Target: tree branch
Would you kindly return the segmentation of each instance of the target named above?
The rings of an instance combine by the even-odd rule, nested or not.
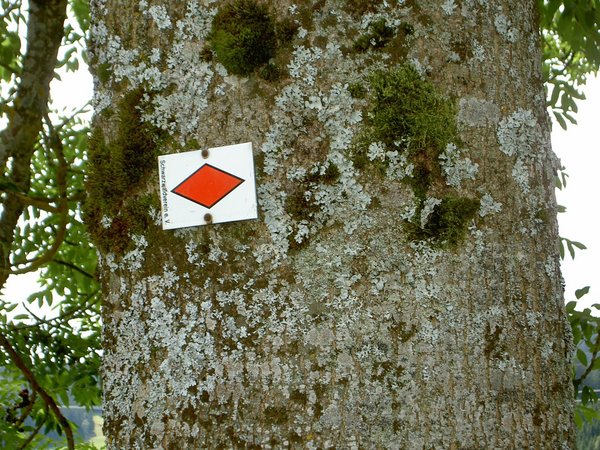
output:
[[[69,450],[74,450],[74,444],[73,433],[70,425],[58,406],[54,400],[40,385],[33,374],[5,336],[0,331],[0,346],[4,348],[15,365],[19,369],[31,386],[34,391],[38,393],[46,405],[52,412],[56,418],[64,432],[67,440],[67,445]]]
[[[14,195],[19,197],[25,205],[30,206],[36,207],[42,210],[55,213],[60,211],[55,207],[49,205],[52,203],[56,203],[62,199],[54,197],[50,197],[46,198],[45,197],[25,195],[21,193],[11,191],[7,189],[0,189],[0,191],[5,193]],[[78,192],[67,198],[67,201],[71,202],[72,201],[81,202],[85,200],[85,194],[82,192]],[[73,171],[70,168],[69,171]]]
[[[17,192],[13,192],[5,190],[0,190],[0,192],[5,192],[9,195],[13,195],[19,198],[24,205],[29,206],[35,207],[41,210],[46,211],[51,213],[55,213],[60,212],[58,208],[50,205],[51,201],[50,200],[34,198],[28,196]]]
[[[66,18],[67,0],[30,0],[27,24],[27,50],[23,58],[22,70],[14,99],[12,113],[8,124],[0,133],[0,168],[5,169],[8,158],[13,157],[9,176],[21,193],[28,193],[31,180],[31,159],[42,128],[42,119],[49,100],[49,84],[53,77],[59,48],[64,34],[64,22]],[[24,208],[22,200],[14,196],[6,196],[1,206],[0,227],[0,286],[3,286],[10,273],[10,252],[14,237],[14,230]]]
[[[31,261],[26,261],[29,265],[21,269],[11,270],[9,274],[21,274],[34,271],[52,260],[60,248],[66,236],[69,219],[69,214],[67,194],[67,174],[68,164],[64,156],[64,149],[62,143],[58,134],[53,127],[47,112],[45,112],[44,116],[50,131],[50,146],[54,151],[58,160],[56,180],[59,192],[58,206],[56,208],[57,213],[60,214],[60,221],[58,230],[55,235],[54,240],[50,248],[42,255]]]
[[[57,253],[66,235],[69,218],[68,210],[61,211],[61,220],[58,231],[56,232],[54,241],[48,250],[42,255],[31,260],[27,260],[21,263],[17,263],[13,265],[28,264],[28,265],[20,269],[12,269],[8,271],[12,275],[17,275],[35,271],[45,264],[52,261]]]
[[[571,50],[568,55],[563,56],[560,61],[565,61],[562,66],[563,67],[559,70],[561,71],[557,71],[551,76],[550,76],[548,81],[553,81],[560,76],[565,74],[567,70],[570,65],[574,60],[575,56],[575,52]]]

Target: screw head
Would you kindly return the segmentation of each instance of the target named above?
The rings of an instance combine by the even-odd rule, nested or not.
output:
[[[213,218],[211,214],[210,213],[206,213],[203,218],[206,223],[212,223]]]
[[[209,150],[207,149],[203,149],[201,152],[202,157],[205,159],[207,159],[209,156]]]

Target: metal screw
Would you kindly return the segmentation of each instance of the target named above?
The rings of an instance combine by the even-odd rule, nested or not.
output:
[[[208,149],[203,149],[201,153],[202,157],[205,159],[207,159],[209,157],[209,153]]]
[[[204,215],[204,221],[207,223],[212,223],[213,218],[211,214],[209,213],[208,213]]]

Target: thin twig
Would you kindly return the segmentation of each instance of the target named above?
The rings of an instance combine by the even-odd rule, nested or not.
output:
[[[20,416],[14,424],[17,428],[21,426],[30,414],[36,401],[37,401],[37,395],[36,391],[33,391],[30,400],[29,398],[30,403],[23,409]]]
[[[12,265],[28,264],[27,266],[20,269],[12,269],[9,273],[13,275],[17,275],[36,271],[39,268],[52,260],[58,251],[66,234],[68,222],[68,210],[64,212],[61,211],[61,220],[58,231],[56,232],[55,239],[51,247],[42,255],[31,260],[27,260],[20,263],[15,263]]]
[[[42,210],[52,213],[60,213],[59,208],[55,207],[49,205],[50,201],[43,200],[30,197],[21,193],[14,192],[10,191],[4,191],[10,195],[14,195],[18,197],[24,205],[35,207]]]
[[[32,196],[7,190],[0,189],[0,192],[4,192],[8,194],[17,196],[22,202],[27,205],[36,207],[39,209],[54,213],[59,212],[57,207],[48,206],[52,203],[56,203],[62,200],[62,199],[55,197],[48,197]],[[68,203],[69,202],[73,201],[77,202],[85,201],[85,195],[84,191],[80,191],[67,198]]]
[[[91,279],[95,279],[94,275],[84,270],[72,263],[54,258],[52,262],[68,267]]]
[[[21,2],[17,2],[8,6],[7,6],[3,14],[1,15],[0,16],[0,20],[3,20],[8,17],[9,14],[16,9],[19,9],[21,6]]]
[[[575,58],[575,54],[576,53],[571,50],[568,55],[564,56],[566,57],[561,58],[561,61],[567,60],[563,63],[563,66],[560,71],[561,72],[556,72],[551,76],[550,76],[548,81],[554,81],[558,76],[563,75],[564,75],[566,71]]]
[[[597,358],[600,351],[600,333],[596,333],[596,339],[594,345],[595,350],[592,354],[591,360],[588,366],[581,376],[574,381],[578,384],[582,383],[589,374],[594,370],[593,367],[594,363]]]
[[[84,311],[88,308],[98,303],[100,299],[99,297],[92,301],[88,301],[99,293],[99,289],[86,295],[80,306],[80,307],[67,310],[55,317],[47,319],[43,319],[38,317],[29,310],[24,303],[22,306],[38,321],[33,324],[19,324],[17,325],[11,324],[11,329],[16,330],[21,330],[38,327],[41,324],[53,326],[55,322],[63,322],[67,320],[76,319],[80,318],[76,314]]]
[[[27,197],[37,202],[42,202],[47,204],[51,203],[55,203],[63,199],[56,197],[47,197],[33,196]],[[71,202],[72,200],[77,202],[85,200],[85,191],[79,190],[72,195],[67,197],[67,201]],[[70,169],[69,170],[70,172],[74,172]]]
[[[54,128],[56,132],[60,132],[62,129],[64,127],[76,117],[82,113],[87,112],[86,109],[91,106],[91,101],[89,101],[82,105],[81,107],[74,111],[72,111],[71,115],[60,118],[62,119],[60,123],[54,125]]]
[[[46,421],[48,416],[48,407],[46,404],[45,410],[45,414],[44,419],[40,421],[40,422],[37,426],[32,432],[28,438],[19,448],[19,450],[22,450],[26,448],[32,442],[35,437],[39,432]]]
[[[33,390],[37,392],[41,397],[46,405],[52,412],[56,418],[64,432],[67,440],[67,445],[69,450],[74,450],[74,444],[73,433],[70,425],[53,398],[42,388],[33,374],[5,336],[0,331],[0,346],[4,348],[13,362],[25,377],[31,386]]]

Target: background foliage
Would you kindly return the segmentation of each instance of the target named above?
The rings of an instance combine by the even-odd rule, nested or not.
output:
[[[63,437],[71,428],[61,413],[54,411],[52,405],[66,406],[74,404],[90,407],[100,403],[99,365],[100,361],[100,293],[95,275],[96,257],[81,218],[81,205],[83,200],[88,127],[85,110],[67,113],[54,111],[50,99],[43,115],[43,126],[32,148],[30,185],[25,189],[13,181],[10,158],[0,170],[0,214],[4,215],[9,200],[17,198],[23,206],[20,220],[11,232],[12,239],[0,242],[8,259],[3,267],[2,280],[8,275],[37,271],[41,286],[23,306],[3,295],[0,300],[0,448],[54,448],[59,445],[75,446]],[[576,121],[577,101],[585,99],[581,89],[590,73],[596,73],[600,64],[600,0],[539,0],[542,36],[544,44],[544,71],[548,92],[548,106],[561,127]],[[8,128],[15,116],[15,99],[23,76],[28,15],[28,4],[21,0],[0,0],[0,134]],[[583,430],[599,425],[583,423],[599,416],[593,404],[597,400],[594,381],[600,377],[600,320],[588,309],[577,312],[575,300],[566,305],[578,352],[573,384],[581,399],[576,418]],[[65,71],[83,70],[86,62],[85,40],[89,25],[89,9],[87,0],[68,0],[69,19],[64,26],[61,49],[55,63],[56,78]],[[584,244],[561,237],[561,256],[575,257],[575,250],[585,248]],[[564,171],[557,183],[560,189],[567,184]],[[588,292],[587,287],[577,291],[577,300]],[[46,311],[51,309],[51,313],[36,313],[33,307]],[[88,444],[78,443],[78,448],[89,448]],[[58,437],[49,437],[52,430],[58,432]]]
[[[590,73],[596,73],[600,64],[600,0],[538,0],[541,14],[541,29],[543,41],[543,70],[548,92],[548,105],[557,121],[565,130],[568,122],[575,124],[574,114],[578,112],[576,101],[586,99],[581,89]]]
[[[9,246],[9,260],[4,269],[3,277],[38,271],[39,285],[26,304],[20,305],[3,295],[0,301],[0,448],[54,448],[58,445],[73,445],[65,437],[70,431],[65,415],[53,409],[52,402],[62,408],[74,404],[89,407],[100,404],[99,368],[101,353],[100,349],[99,286],[95,276],[96,255],[81,219],[81,204],[85,197],[84,186],[89,108],[76,111],[55,111],[50,98],[43,115],[42,129],[35,141],[30,165],[31,169],[30,185],[25,189],[12,181],[10,157],[2,170],[0,181],[0,211],[4,216],[9,199],[19,198],[23,203],[22,215],[12,233],[13,242],[0,242],[4,247]],[[17,0],[0,0],[0,78],[2,82],[0,105],[0,131],[10,128],[15,117],[17,94],[26,75],[23,71],[29,15],[27,3]],[[86,67],[86,35],[89,25],[89,8],[86,0],[71,0],[68,6],[69,20],[65,22],[61,45],[55,63],[55,76]],[[88,448],[86,444],[79,443],[77,448]]]

